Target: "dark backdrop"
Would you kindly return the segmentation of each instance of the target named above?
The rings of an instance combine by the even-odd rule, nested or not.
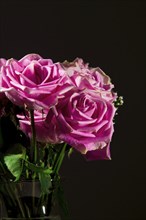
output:
[[[124,105],[119,109],[119,113],[116,117],[115,131],[111,145],[112,161],[102,161],[86,162],[82,156],[77,153],[73,154],[70,159],[66,158],[63,164],[61,172],[64,180],[64,187],[66,196],[68,200],[71,214],[73,220],[79,219],[96,220],[146,220],[146,151],[145,134],[146,114],[145,97],[146,93],[145,88],[146,83],[145,76],[146,72],[145,63],[146,47],[145,43],[146,35],[146,5],[144,1],[93,1],[48,1],[41,0],[39,1],[28,1],[0,0],[0,57],[11,58],[11,57],[20,58],[26,54],[34,52],[39,54],[44,57],[49,57],[56,61],[72,60],[77,57],[81,57],[92,66],[98,66],[110,75],[115,86],[115,91],[124,96]]]

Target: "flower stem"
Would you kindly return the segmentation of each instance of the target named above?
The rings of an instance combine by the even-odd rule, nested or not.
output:
[[[56,161],[53,169],[54,175],[58,174],[60,168],[64,157],[65,156],[65,152],[67,144],[65,143],[62,148],[61,151],[60,151]]]
[[[36,134],[35,126],[34,117],[34,110],[31,109],[30,112],[31,125],[32,135],[31,151],[31,158],[33,163],[34,161],[34,165],[36,165],[37,161],[37,149]],[[36,172],[33,172],[35,173],[31,176],[33,177],[32,184],[32,200],[33,210],[35,210],[35,193],[36,189],[35,184]]]
[[[34,110],[30,110],[30,114],[31,124],[32,136],[32,140],[31,153],[31,157],[33,158],[31,158],[34,163],[36,164],[37,160],[37,148],[36,137],[36,133],[34,119]]]

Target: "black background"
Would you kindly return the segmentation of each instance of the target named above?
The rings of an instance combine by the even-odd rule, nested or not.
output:
[[[106,72],[111,78],[119,95],[124,96],[124,105],[120,108],[116,117],[115,131],[111,145],[111,149],[112,161],[99,161],[87,162],[79,153],[74,153],[70,159],[65,158],[61,171],[64,183],[65,194],[68,200],[71,214],[73,220],[91,220],[146,220],[146,142],[145,138],[146,112],[145,98],[146,93],[145,88],[146,82],[145,78],[146,70],[145,66],[146,44],[146,5],[144,1],[88,1],[47,1],[42,0],[38,1],[16,1],[12,0],[10,1],[0,1],[0,57],[10,58],[13,57],[18,59],[28,53],[38,53],[43,57],[47,57],[52,58],[54,62],[67,60],[71,61],[77,57],[81,57],[92,66],[98,66]]]

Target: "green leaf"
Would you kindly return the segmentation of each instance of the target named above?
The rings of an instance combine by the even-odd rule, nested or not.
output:
[[[26,155],[26,151],[25,148],[24,148],[19,144],[17,145],[15,145],[15,149],[17,149],[17,150],[12,152],[17,152],[18,148],[19,148],[19,152],[20,151],[23,153],[12,154],[5,156],[4,157],[4,161],[8,169],[15,178],[16,178],[15,181],[19,180],[20,177],[23,169],[23,160],[24,160]]]
[[[15,181],[19,180],[20,177],[22,172],[23,166],[22,157],[23,159],[23,154],[15,154],[17,155],[12,155],[6,156],[4,157],[4,161],[7,167],[14,177],[16,178]]]
[[[50,192],[50,188],[52,187],[51,176],[50,175],[43,172],[40,172],[39,175],[40,184],[41,184],[42,193],[46,194]]]

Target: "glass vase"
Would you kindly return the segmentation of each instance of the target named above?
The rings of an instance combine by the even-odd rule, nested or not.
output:
[[[1,182],[0,185],[0,219],[5,220],[23,219],[40,220],[61,220],[61,218],[59,214],[59,209],[57,201],[54,196],[56,190],[55,186],[46,193],[47,194],[42,193],[40,182],[32,180],[32,181],[10,182]]]
[[[38,217],[34,218],[29,217],[31,218],[2,218],[2,220],[60,220],[62,219],[58,216],[51,216],[49,217],[44,217],[36,218]]]

